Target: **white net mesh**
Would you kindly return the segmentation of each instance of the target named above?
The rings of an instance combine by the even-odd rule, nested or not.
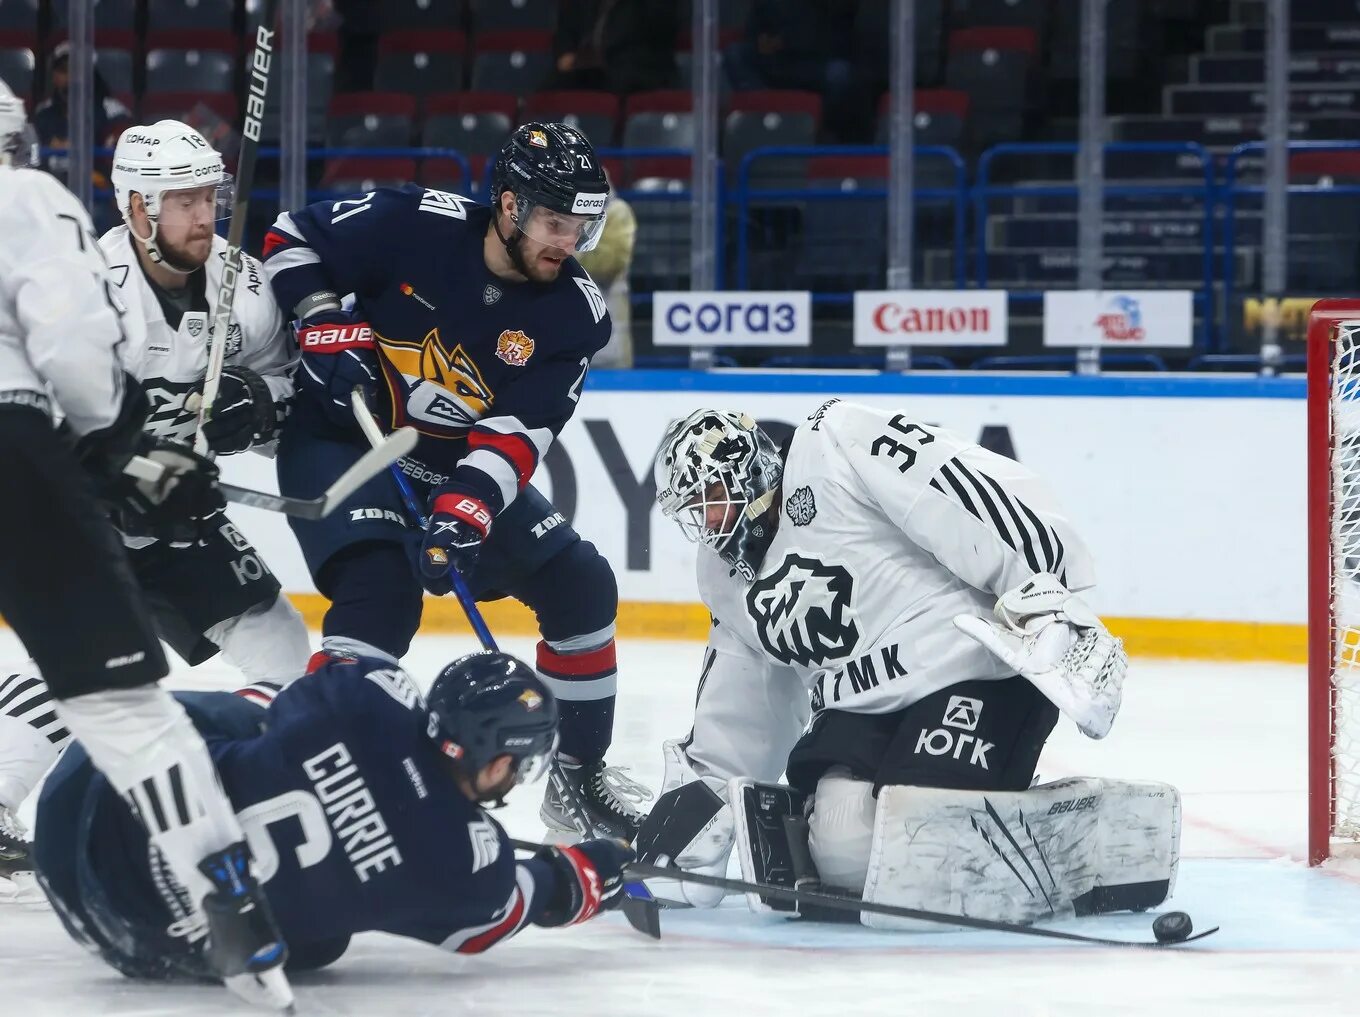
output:
[[[1332,678],[1334,702],[1333,726],[1334,736],[1335,811],[1333,837],[1360,841],[1360,320],[1338,324],[1333,348],[1330,401],[1332,422],[1331,474],[1333,497],[1331,525],[1332,589],[1334,613]]]

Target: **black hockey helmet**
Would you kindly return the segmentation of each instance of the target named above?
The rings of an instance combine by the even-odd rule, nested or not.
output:
[[[570,240],[573,252],[586,252],[596,247],[604,225],[611,189],[607,176],[589,140],[578,130],[560,123],[529,122],[518,127],[502,147],[493,172],[492,200],[498,209],[502,193],[510,190],[516,198],[515,226],[532,240],[560,247]],[[545,213],[554,214],[551,228],[543,219]]]
[[[544,773],[556,743],[559,712],[553,694],[529,666],[507,653],[479,652],[462,657],[446,666],[436,678],[426,698],[429,720],[427,732],[444,754],[457,761],[470,775],[479,771],[500,755],[510,755],[516,762],[516,783],[535,780]]]

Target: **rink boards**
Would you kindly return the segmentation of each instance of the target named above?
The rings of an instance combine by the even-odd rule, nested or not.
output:
[[[829,398],[841,397],[896,410],[952,429],[1023,461],[1046,478],[1095,553],[1100,581],[1092,602],[1136,653],[1238,659],[1304,660],[1305,579],[1304,386],[1302,379],[1149,376],[883,375],[778,372],[598,371],[590,376],[578,411],[549,453],[534,480],[583,536],[595,543],[613,564],[620,583],[622,636],[703,637],[707,619],[697,600],[693,578],[694,551],[652,505],[651,458],[666,423],[702,405],[747,411],[771,427],[796,425]],[[283,519],[256,510],[232,509],[235,517],[304,611],[317,620],[324,609]],[[235,482],[273,489],[273,463],[250,454],[224,461],[224,475]],[[493,606],[490,619],[505,631],[529,631],[533,619],[515,605]],[[426,630],[459,626],[455,604],[430,604]]]

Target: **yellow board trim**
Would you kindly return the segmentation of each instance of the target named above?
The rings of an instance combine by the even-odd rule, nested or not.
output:
[[[1111,617],[1104,619],[1114,634],[1122,638],[1131,656],[1197,659],[1306,663],[1307,656],[1305,625],[1202,620]],[[656,602],[623,602],[619,605],[618,636],[623,639],[705,640],[710,619],[701,604]],[[510,636],[534,636],[538,630],[532,611],[515,601],[506,599],[481,605],[486,621],[493,632]],[[426,598],[421,631],[428,633],[468,633],[472,632],[454,598]],[[289,594],[310,627],[319,628],[328,602],[317,593]]]

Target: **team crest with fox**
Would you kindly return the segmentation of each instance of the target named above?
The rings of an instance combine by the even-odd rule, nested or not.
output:
[[[747,593],[747,607],[764,649],[782,663],[806,666],[843,658],[852,652],[859,638],[859,631],[852,612],[853,578],[845,567],[789,553],[774,573],[755,582]]]
[[[498,336],[496,351],[496,356],[510,366],[519,367],[524,366],[533,354],[535,347],[534,340],[526,336],[523,331],[513,330],[505,330]]]

